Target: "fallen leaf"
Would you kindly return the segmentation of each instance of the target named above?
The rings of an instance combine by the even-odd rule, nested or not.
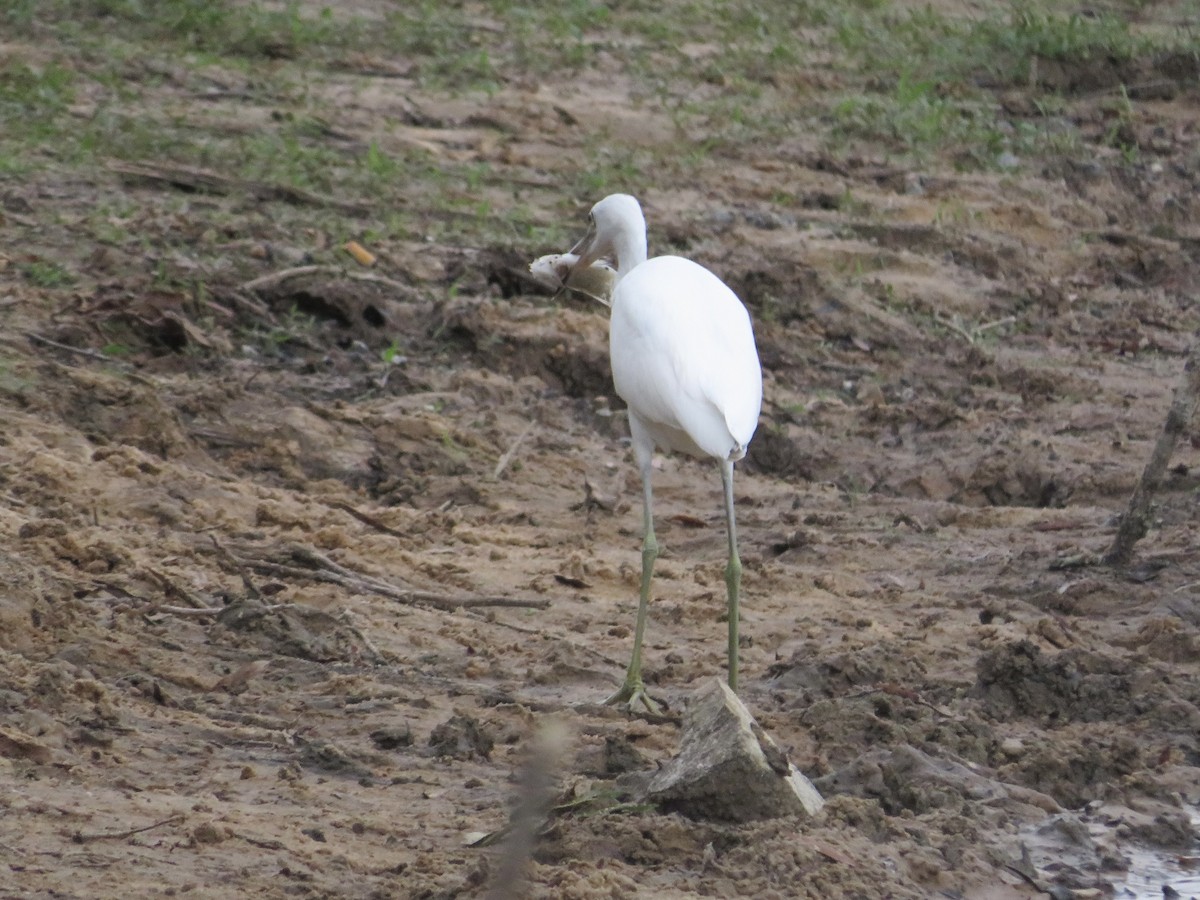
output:
[[[356,241],[350,240],[343,247],[360,265],[368,267],[374,265],[377,257]]]

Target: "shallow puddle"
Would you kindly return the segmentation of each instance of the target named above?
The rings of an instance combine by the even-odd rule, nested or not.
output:
[[[1122,881],[1113,885],[1115,898],[1129,898],[1133,900],[1169,897],[1193,898],[1200,897],[1200,856],[1193,852],[1184,855],[1139,847],[1127,851],[1131,862],[1126,878]],[[1192,809],[1190,817],[1195,828],[1200,828],[1200,810]],[[1168,893],[1168,889],[1176,893]]]

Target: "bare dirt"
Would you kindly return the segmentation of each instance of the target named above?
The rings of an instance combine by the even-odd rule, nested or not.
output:
[[[1129,572],[1085,564],[1105,549],[1162,421],[1197,324],[1196,87],[1137,104],[1134,163],[1112,150],[1090,161],[983,174],[923,169],[865,155],[832,156],[810,141],[739,148],[689,189],[642,189],[654,250],[685,252],[724,276],[752,310],[767,395],[759,432],[736,482],[743,557],[742,698],[828,800],[822,818],[730,826],[614,804],[615,776],[665,760],[677,749],[680,710],[697,684],[724,671],[723,528],[716,468],[668,456],[655,469],[660,559],[645,662],[648,685],[671,713],[651,720],[601,705],[624,673],[636,601],[641,499],[607,365],[605,309],[581,300],[554,300],[524,276],[527,261],[565,247],[379,240],[375,268],[332,269],[245,286],[290,267],[330,236],[302,229],[304,202],[274,199],[291,217],[277,220],[251,195],[201,192],[108,169],[65,181],[54,173],[0,183],[0,784],[0,895],[7,897],[225,896],[452,897],[486,893],[507,845],[471,846],[507,824],[533,737],[550,720],[566,733],[555,776],[563,804],[536,842],[529,897],[1005,897],[1157,895],[1171,879],[1194,884],[1200,772],[1200,566],[1195,445],[1179,448],[1151,530]],[[395,82],[371,94],[372,75],[345,71],[322,89],[358,93],[337,127],[353,133],[391,121],[389,141],[421,141],[436,153],[534,172],[600,134],[640,128],[649,145],[674,139],[667,118],[645,103],[624,114],[635,87],[602,70],[568,86],[510,85],[479,99],[404,95],[439,112],[434,125],[403,124]],[[133,244],[90,246],[71,230],[90,207],[116,196],[133,200]],[[200,291],[160,285],[161,266],[187,269],[194,245],[225,246],[226,269],[196,269]],[[563,215],[551,178],[487,198]],[[69,260],[80,276],[71,287],[41,288],[23,273],[30,258]],[[1084,132],[1108,127],[1101,101],[1077,107]],[[128,352],[106,359],[98,351],[118,326]],[[380,356],[399,337],[402,360]]]

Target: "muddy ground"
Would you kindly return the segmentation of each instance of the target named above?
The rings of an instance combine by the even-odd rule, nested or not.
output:
[[[671,757],[689,692],[724,669],[723,526],[716,468],[674,456],[656,463],[660,559],[645,662],[649,689],[670,708],[660,719],[602,706],[627,662],[636,601],[641,502],[620,405],[609,382],[605,309],[582,298],[554,298],[524,276],[525,262],[562,245],[363,237],[350,208],[344,234],[304,229],[305,197],[262,197],[109,167],[66,173],[59,167],[0,182],[0,784],[0,897],[230,896],[479,897],[492,885],[506,844],[479,840],[506,826],[534,734],[551,720],[566,734],[555,771],[562,804],[539,837],[525,893],[535,897],[905,897],[1162,896],[1162,885],[1196,886],[1196,805],[1200,798],[1200,563],[1195,444],[1178,448],[1149,534],[1127,572],[1096,565],[1159,431],[1196,327],[1198,88],[1189,80],[1137,104],[1130,128],[1140,152],[977,172],[824,149],[814,136],[729,150],[690,187],[606,184],[642,194],[654,251],[686,252],[721,274],[751,308],[765,372],[760,430],[736,481],[743,558],[742,697],[829,801],[817,822],[704,823],[617,802],[615,777]],[[513,203],[574,228],[596,196],[563,197],[551,175],[595,137],[638,128],[649,145],[676,139],[667,119],[623,74],[600,66],[567,85],[505,84],[491,94],[442,96],[360,66],[326,72],[321,90],[351,97],[334,127],[524,174],[525,181],[485,191],[497,216]],[[236,96],[198,97],[170,73],[153,83],[164,106],[202,105],[205,122],[270,119]],[[80,230],[90,208],[124,199],[130,239],[97,244]],[[317,271],[289,271],[356,235],[379,257],[370,269],[345,256]],[[1071,113],[1085,137],[1106,132],[1111,108],[1081,90]],[[58,260],[78,277],[65,287],[37,283],[29,260]],[[190,272],[189,290],[161,274]],[[413,124],[412,103],[437,115]]]

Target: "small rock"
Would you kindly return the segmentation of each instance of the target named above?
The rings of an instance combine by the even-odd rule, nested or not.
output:
[[[646,798],[668,811],[677,811],[691,818],[733,822],[745,822],[790,815],[816,816],[824,802],[814,787],[786,757],[771,738],[758,726],[745,706],[723,680],[713,678],[692,696],[686,710],[679,754],[650,779],[646,789]]]
[[[352,759],[344,750],[334,744],[321,741],[313,741],[303,746],[301,757],[302,761],[306,766],[351,777],[368,777],[372,774],[369,768]]]
[[[886,400],[882,388],[878,383],[865,381],[858,384],[856,391],[856,399],[865,406],[872,407],[880,407],[886,405]]]
[[[1000,743],[999,750],[1001,754],[1011,759],[1015,759],[1021,756],[1025,750],[1025,745],[1019,738],[1006,738]]]
[[[206,822],[198,825],[193,829],[192,838],[196,844],[207,845],[216,844],[222,842],[225,838],[225,833],[214,824],[210,822]]]
[[[0,756],[17,759],[26,759],[36,764],[45,764],[51,762],[53,755],[51,749],[28,735],[15,729],[0,729]]]
[[[381,750],[392,750],[411,746],[413,742],[412,730],[407,723],[403,728],[395,726],[386,726],[371,732],[369,736],[375,746]]]
[[[494,737],[478,720],[468,716],[456,715],[434,728],[429,739],[429,746],[434,755],[464,760],[474,758],[489,759],[494,745]]]
[[[605,741],[603,755],[604,773],[611,775],[619,775],[642,768],[645,764],[645,757],[630,742],[627,738],[619,738],[612,736],[608,736]]]

